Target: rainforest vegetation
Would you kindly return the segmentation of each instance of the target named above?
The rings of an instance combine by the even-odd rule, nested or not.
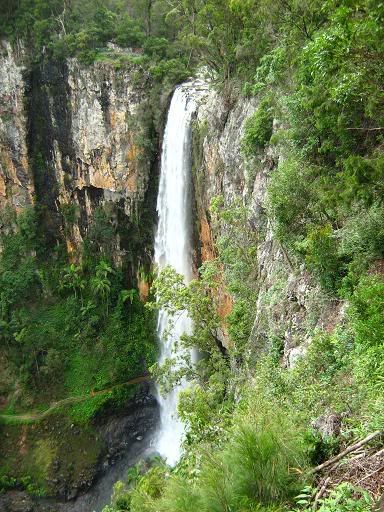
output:
[[[289,370],[282,365],[282,335],[271,323],[262,340],[251,337],[256,307],[273,307],[286,292],[286,274],[278,275],[267,304],[258,304],[257,249],[266,232],[254,229],[247,200],[226,204],[220,195],[211,202],[210,215],[219,235],[215,241],[216,259],[202,265],[197,278],[188,287],[172,269],[167,269],[152,283],[159,302],[142,305],[134,282],[127,282],[109,250],[114,229],[107,215],[100,209],[81,248],[81,264],[70,263],[63,244],[48,248],[39,229],[39,209],[34,209],[2,222],[14,227],[2,236],[0,262],[1,347],[14,372],[4,386],[16,379],[22,391],[8,407],[8,413],[25,409],[30,404],[44,406],[46,385],[54,379],[56,394],[65,396],[82,394],[129,380],[149,367],[165,389],[186,375],[193,383],[180,397],[179,413],[186,425],[185,455],[173,470],[158,460],[137,465],[116,487],[106,512],[276,512],[281,511],[369,512],[378,496],[341,469],[332,489],[322,497],[318,487],[324,481],[315,467],[374,432],[368,456],[382,448],[384,424],[384,151],[384,3],[374,0],[2,0],[0,7],[0,33],[16,44],[32,47],[31,59],[37,62],[44,54],[58,60],[77,56],[85,65],[105,60],[120,68],[133,63],[148,71],[157,90],[171,87],[203,68],[229,105],[252,99],[259,105],[247,121],[241,152],[254,176],[265,151],[276,151],[281,158],[269,176],[267,212],[275,239],[294,269],[305,268],[320,291],[313,299],[313,315],[326,304],[345,307],[344,319],[335,329],[321,330],[309,322],[305,342],[310,341],[305,355]],[[199,348],[205,355],[196,366],[187,361],[157,369],[153,317],[159,304],[173,314],[186,308],[195,324],[194,332],[182,340],[185,346]],[[230,349],[223,350],[216,337],[222,321],[217,313],[223,285],[234,301],[227,322]],[[65,412],[77,421],[88,422],[106,401],[122,400],[120,394],[87,401]],[[314,420],[331,412],[341,418],[341,434],[324,438],[314,427]],[[109,43],[133,49],[131,53],[115,54]],[[370,477],[380,479],[383,493],[382,471]],[[10,468],[0,468],[8,476]]]

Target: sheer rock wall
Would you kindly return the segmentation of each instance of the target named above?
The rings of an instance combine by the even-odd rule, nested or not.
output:
[[[139,67],[117,69],[111,62],[97,62],[87,67],[74,59],[57,62],[44,57],[40,64],[28,63],[24,52],[15,50],[3,40],[0,46],[0,175],[0,212],[6,205],[19,212],[28,205],[37,204],[44,206],[44,227],[47,240],[54,244],[58,239],[65,239],[69,252],[74,251],[86,234],[98,205],[107,206],[113,227],[118,223],[134,228],[147,205],[149,185],[156,180],[157,168],[154,153],[146,152],[138,141],[142,132],[151,128],[148,114],[149,76]],[[130,249],[117,235],[114,250],[116,261],[122,260]],[[71,219],[67,219],[70,205],[72,209]],[[8,229],[4,223],[0,223],[0,229]]]
[[[241,150],[241,141],[244,134],[245,122],[257,109],[257,101],[242,98],[226,99],[212,89],[200,104],[194,128],[194,181],[197,209],[201,261],[215,257],[215,241],[221,234],[211,219],[209,208],[213,197],[221,194],[227,207],[237,201],[250,206],[249,226],[258,234],[257,263],[257,281],[258,299],[254,306],[255,318],[249,345],[251,356],[265,350],[276,340],[283,348],[283,365],[290,366],[304,353],[316,326],[330,331],[339,320],[341,306],[331,302],[318,286],[313,282],[303,266],[292,260],[283,247],[273,236],[272,223],[268,214],[267,197],[267,187],[269,178],[283,156],[280,146],[269,146],[250,159],[245,158]],[[278,121],[274,121],[274,130],[278,125]]]

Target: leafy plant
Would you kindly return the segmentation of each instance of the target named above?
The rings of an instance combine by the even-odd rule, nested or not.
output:
[[[245,128],[245,132],[242,141],[242,150],[246,156],[253,156],[258,151],[262,150],[269,141],[272,135],[273,127],[273,109],[270,101],[268,98],[264,98],[253,115],[246,121]]]
[[[354,487],[348,483],[342,483],[331,491],[328,497],[319,500],[319,512],[370,512],[372,509],[372,501],[367,492]],[[309,497],[307,493],[312,489],[307,487],[302,494],[296,498],[300,498],[296,502],[300,507],[291,512],[308,512],[314,509],[310,507],[305,506],[309,504]]]

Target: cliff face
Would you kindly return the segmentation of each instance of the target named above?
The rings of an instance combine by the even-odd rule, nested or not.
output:
[[[140,259],[151,259],[151,234],[140,232],[140,218],[144,210],[153,211],[156,192],[156,165],[153,148],[148,148],[154,140],[152,120],[149,114],[149,77],[139,68],[117,69],[111,63],[101,62],[86,67],[73,59],[59,63],[46,60],[28,70],[23,65],[23,55],[16,54],[6,42],[1,45],[0,64],[3,71],[0,77],[0,208],[7,204],[18,211],[35,201],[45,207],[44,225],[47,239],[53,242],[59,237],[65,239],[70,253],[86,235],[99,205],[107,210],[110,224],[116,229],[113,252],[116,261],[129,260],[133,276]],[[250,224],[258,236],[257,267],[258,297],[251,343],[254,350],[264,349],[272,338],[279,339],[284,347],[284,361],[289,366],[304,349],[299,340],[308,339],[315,326],[331,329],[339,312],[298,264],[290,260],[284,249],[273,237],[271,222],[267,214],[266,190],[269,177],[282,157],[281,147],[268,147],[252,159],[245,159],[240,149],[246,120],[257,108],[257,103],[243,98],[225,98],[212,90],[206,94],[199,107],[194,132],[194,177],[200,244],[200,259],[204,261],[215,257],[214,241],[220,234],[211,221],[209,207],[212,198],[221,194],[228,206],[240,198],[251,210]],[[223,293],[223,316],[231,309],[230,299]],[[154,216],[152,214],[149,231],[153,233]]]
[[[3,42],[0,47],[0,64],[1,68],[0,79],[0,207],[7,203],[18,210],[31,203],[34,191],[34,187],[29,166],[27,140],[27,118],[25,104],[26,83],[24,79],[24,68],[8,43]]]
[[[114,253],[117,262],[134,249],[119,232],[119,226],[135,228],[146,201],[151,172],[155,170],[151,150],[139,143],[142,132],[153,135],[148,105],[149,77],[138,67],[118,69],[111,63],[99,62],[87,67],[72,59],[66,62],[56,62],[45,58],[40,65],[23,66],[23,55],[16,55],[9,45],[3,41],[0,56],[1,75],[0,85],[0,208],[8,205],[19,210],[34,202],[44,206],[44,225],[47,241],[53,243],[59,238],[65,238],[69,252],[75,249],[87,233],[97,208],[102,205],[108,212],[109,221],[116,229]]]
[[[251,355],[266,350],[274,339],[283,347],[283,363],[290,367],[305,350],[316,327],[332,330],[340,314],[340,310],[311,279],[304,267],[291,260],[279,242],[274,239],[271,219],[268,215],[267,196],[267,185],[270,176],[283,156],[281,147],[271,145],[250,160],[242,155],[241,144],[246,120],[259,107],[255,101],[242,99],[228,100],[211,90],[199,107],[194,132],[194,179],[198,218],[201,260],[209,260],[215,256],[214,242],[222,233],[212,221],[209,209],[212,198],[218,195],[223,196],[225,205],[230,205],[239,200],[248,206],[250,211],[249,224],[258,237],[257,258],[255,258],[256,272],[257,301],[254,306],[254,321],[249,346]],[[275,119],[274,128],[279,123]]]
[[[15,50],[7,42],[0,42],[0,234],[14,230],[14,217],[8,210],[19,213],[35,204],[38,224],[39,250],[48,257],[60,242],[60,250],[66,246],[71,261],[80,261],[83,254],[94,256],[96,261],[103,255],[111,256],[116,266],[121,265],[123,273],[121,289],[139,286],[141,299],[146,299],[148,283],[139,276],[151,265],[157,188],[157,134],[154,128],[150,97],[151,85],[149,76],[142,68],[129,64],[119,67],[113,59],[86,66],[73,59],[56,61],[46,55],[39,56],[39,63],[31,61],[26,49]],[[44,445],[53,457],[46,465],[44,488],[49,495],[71,500],[88,489],[101,476],[108,473],[108,478],[100,481],[108,500],[111,491],[115,462],[125,472],[130,462],[143,452],[158,423],[158,406],[149,386],[144,383],[125,399],[121,393],[119,405],[112,401],[96,418],[77,423],[64,413],[32,425],[30,429],[22,425],[1,426],[6,441],[1,445],[3,465],[15,474],[28,458]],[[3,370],[0,375],[0,405],[4,408],[13,397],[28,408],[44,386],[45,375],[39,369],[49,350],[60,355],[60,368],[52,370],[49,379],[59,386],[48,386],[47,404],[68,394],[81,392],[87,397],[94,383],[76,381],[76,391],[69,387],[71,368],[76,365],[77,342],[71,345],[69,331],[59,330],[51,344],[38,341],[37,358],[41,358],[33,381],[32,371],[22,384],[35,397],[22,403],[24,389],[20,392],[18,369],[4,348],[0,354]],[[87,370],[91,379],[99,370],[106,387],[125,378],[124,370],[104,371],[108,352],[113,362],[121,355],[118,348],[130,344],[127,323],[122,329],[101,314],[91,334],[82,338],[81,362],[97,351],[99,355],[91,372]],[[99,492],[95,490],[94,503],[79,500],[78,509],[72,506],[35,504],[21,492],[21,507],[12,492],[1,497],[0,510],[72,510],[98,509]],[[142,326],[142,306],[133,304],[129,318],[129,326]],[[143,371],[146,362],[144,353],[128,372]],[[30,298],[32,307],[47,307],[42,296]],[[136,345],[141,343],[139,328],[131,327]],[[60,312],[57,316],[72,325],[72,317]],[[67,347],[60,353],[60,340],[64,338]],[[49,332],[56,332],[54,327],[47,322]],[[88,320],[82,316],[83,328]],[[34,477],[34,461],[30,470]]]

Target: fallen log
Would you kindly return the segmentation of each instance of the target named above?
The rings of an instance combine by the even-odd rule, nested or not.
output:
[[[350,446],[346,449],[338,454],[338,455],[319,465],[312,470],[311,473],[315,473],[320,471],[334,464],[343,458],[350,453],[355,451],[366,444],[379,436],[383,434],[384,431],[377,431],[367,436],[367,437],[362,440]]]

